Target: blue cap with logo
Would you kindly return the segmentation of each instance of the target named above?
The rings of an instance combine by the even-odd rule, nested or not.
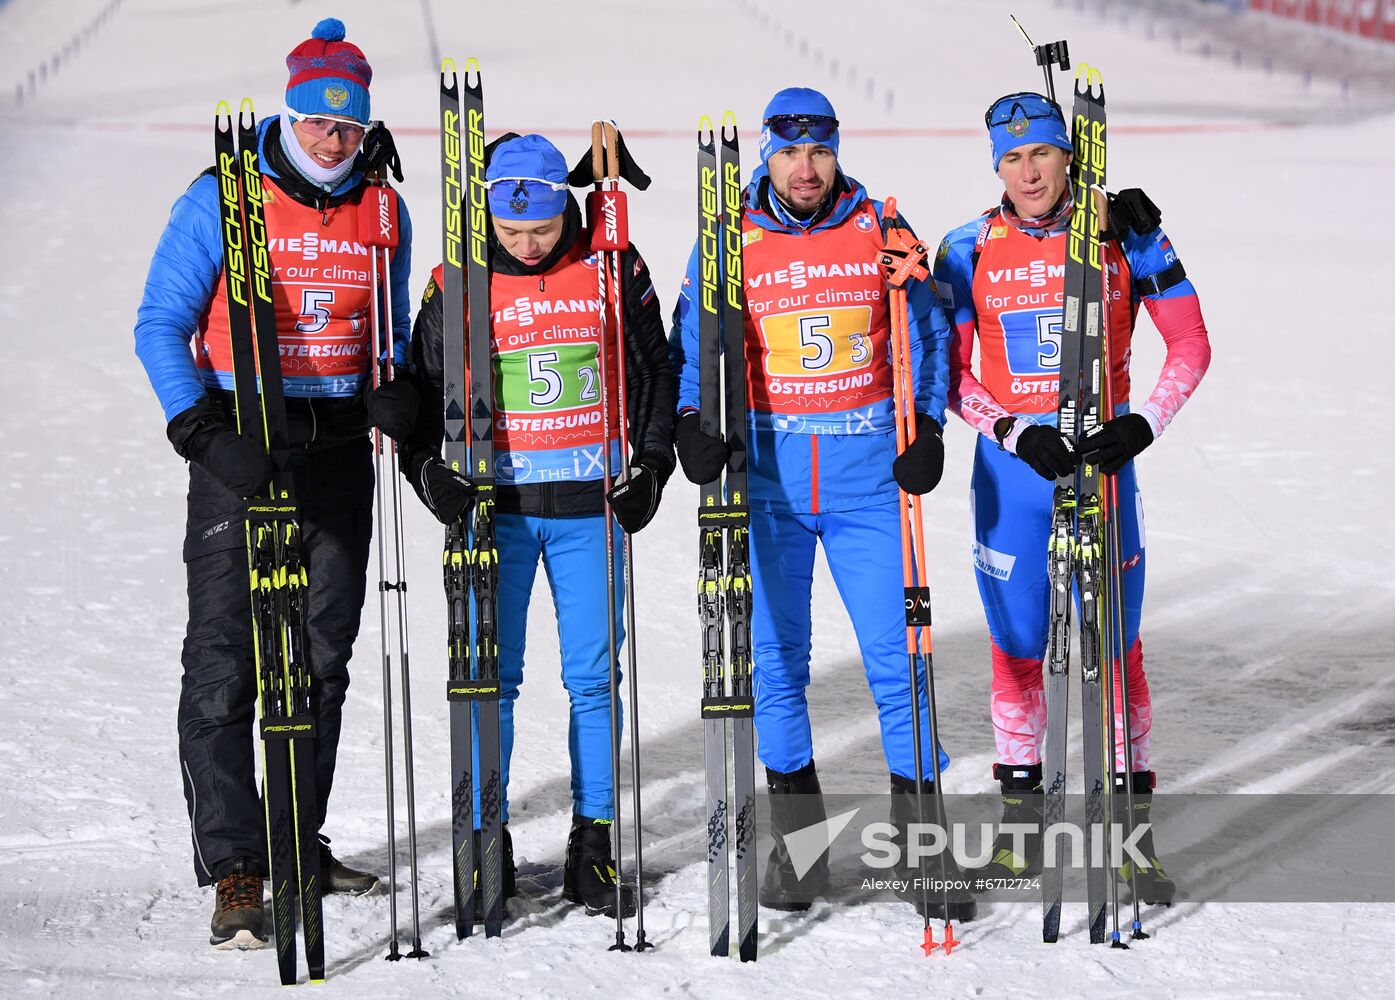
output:
[[[549,140],[538,134],[528,134],[500,143],[494,150],[486,171],[486,179],[490,184],[488,196],[491,211],[497,220],[535,221],[549,219],[562,214],[566,210],[568,195],[568,168],[562,154]]]
[[[765,108],[760,143],[760,155],[763,162],[780,149],[799,143],[816,143],[829,147],[837,155],[839,147],[838,121],[832,104],[824,94],[811,88],[791,87],[777,92]]]
[[[996,171],[1003,156],[1012,149],[1025,145],[1043,143],[1071,151],[1072,146],[1062,111],[1057,104],[1041,94],[1029,91],[1004,96],[993,103],[984,116],[990,139],[994,170]]]

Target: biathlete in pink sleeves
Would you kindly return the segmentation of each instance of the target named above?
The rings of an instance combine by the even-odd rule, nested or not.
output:
[[[1055,477],[1068,474],[1083,459],[1056,428],[1066,243],[1073,205],[1067,181],[1072,148],[1061,109],[1042,94],[1018,93],[996,100],[986,115],[994,166],[1005,187],[1001,204],[948,233],[938,250],[934,280],[954,333],[950,357],[949,407],[979,432],[972,476],[976,576],[992,640],[992,713],[998,759],[993,771],[1002,788],[1005,822],[1040,822],[1041,748],[1046,719],[1043,668],[1049,625],[1048,543]],[[1111,227],[1105,247],[1109,294],[1107,321],[1115,414],[1090,438],[1083,456],[1119,478],[1124,604],[1135,808],[1146,821],[1154,780],[1149,753],[1151,709],[1139,635],[1145,572],[1144,518],[1132,459],[1161,435],[1203,377],[1210,360],[1209,340],[1195,291],[1160,223],[1160,215],[1144,193],[1134,188],[1111,197]],[[1140,303],[1145,306],[1166,344],[1166,357],[1156,385],[1140,405],[1130,409],[1130,346]],[[1028,838],[1025,857],[998,843],[984,876],[1004,878],[1035,874],[1041,867],[1040,837]],[[1170,902],[1176,888],[1159,865],[1138,880],[1145,901]],[[1151,829],[1138,844],[1155,863]],[[977,374],[971,366],[976,336],[979,356]]]

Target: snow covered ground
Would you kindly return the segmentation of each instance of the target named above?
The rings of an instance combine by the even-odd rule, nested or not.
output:
[[[632,233],[671,303],[693,232],[692,130],[699,114],[736,110],[751,157],[760,108],[774,88],[797,83],[826,88],[844,120],[843,166],[933,238],[996,201],[980,116],[995,95],[1039,86],[1040,75],[1006,18],[1011,8],[1040,41],[1068,36],[1074,59],[1100,65],[1109,88],[1113,186],[1146,186],[1200,291],[1216,354],[1210,375],[1178,421],[1140,463],[1150,528],[1147,642],[1156,768],[1170,791],[1388,791],[1395,772],[1391,487],[1385,386],[1395,365],[1395,334],[1382,277],[1391,261],[1379,194],[1395,149],[1395,117],[1322,125],[1344,107],[1340,87],[1210,60],[1088,5],[956,0],[857,11],[833,2],[590,3],[455,4],[435,2],[432,28],[443,54],[482,59],[491,127],[544,131],[575,156],[592,117],[615,117],[656,184],[632,200]],[[432,39],[420,3],[128,0],[25,102],[0,96],[0,318],[8,360],[0,369],[5,511],[0,527],[0,756],[0,992],[7,996],[264,996],[277,987],[271,953],[217,954],[206,946],[210,894],[194,887],[173,730],[184,614],[181,540],[185,471],[170,450],[129,334],[150,253],[173,199],[208,161],[213,102],[252,94],[265,114],[280,106],[286,53],[325,14],[342,17],[375,66],[374,107],[399,135],[416,228],[416,289],[439,251]],[[330,994],[348,997],[481,995],[910,996],[1383,996],[1395,972],[1391,905],[1184,905],[1146,915],[1154,939],[1123,953],[1086,944],[1081,906],[1068,907],[1061,944],[1041,946],[1035,907],[996,904],[959,931],[966,945],[948,959],[919,957],[919,922],[903,903],[821,907],[802,917],[762,912],[762,958],[754,968],[708,958],[700,839],[701,759],[692,589],[694,489],[676,477],[656,523],[637,541],[650,936],[659,948],[643,957],[607,954],[612,929],[559,903],[560,867],[566,831],[565,708],[546,593],[536,597],[510,798],[524,891],[501,941],[456,943],[449,927],[449,836],[437,528],[414,504],[409,512],[418,786],[427,962],[383,964],[386,898],[328,901]],[[991,788],[987,637],[972,578],[966,498],[972,436],[952,421],[945,481],[931,498],[937,684],[950,792]],[[821,568],[812,696],[820,769],[834,792],[882,787],[885,769],[850,627]],[[359,645],[329,831],[345,859],[383,871],[382,738],[375,613]],[[107,5],[95,0],[0,2],[0,63],[17,82]],[[1146,317],[1135,340],[1135,381],[1150,386],[1162,352]],[[1164,830],[1160,844],[1185,845],[1187,830]]]

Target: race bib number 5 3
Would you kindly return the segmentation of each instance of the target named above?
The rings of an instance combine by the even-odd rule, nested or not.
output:
[[[871,311],[870,306],[850,306],[766,316],[760,319],[759,326],[765,349],[765,367],[770,377],[797,378],[804,376],[826,376],[850,373],[866,368],[871,362],[873,354],[870,335]]]

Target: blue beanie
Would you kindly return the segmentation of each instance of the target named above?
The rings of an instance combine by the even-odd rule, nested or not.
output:
[[[824,116],[836,119],[836,113],[829,99],[819,91],[810,88],[792,87],[777,92],[766,106],[763,117],[763,122],[778,116]],[[837,155],[839,147],[839,134],[836,129],[826,140],[816,140],[804,133],[792,140],[786,140],[773,133],[768,126],[763,126],[760,138],[760,157],[763,162],[780,149],[799,143],[817,143],[829,147]]]
[[[996,173],[1003,156],[1011,150],[1024,145],[1044,143],[1069,151],[1073,149],[1061,108],[1043,95],[1025,92],[1005,96],[994,102],[985,115],[991,146],[993,165]]]
[[[553,144],[541,135],[529,134],[500,143],[494,150],[486,171],[486,180],[504,182],[490,187],[488,194],[490,209],[496,219],[526,221],[546,220],[562,214],[566,209],[568,194],[566,188],[568,169],[562,154]],[[565,185],[560,191],[549,187],[547,183]]]
[[[290,75],[285,94],[285,102],[288,108],[302,115],[327,115],[349,118],[364,124],[371,120],[369,92],[372,70],[362,52],[356,45],[344,41],[346,28],[341,20],[326,17],[315,25],[311,37],[296,47],[286,59]]]

